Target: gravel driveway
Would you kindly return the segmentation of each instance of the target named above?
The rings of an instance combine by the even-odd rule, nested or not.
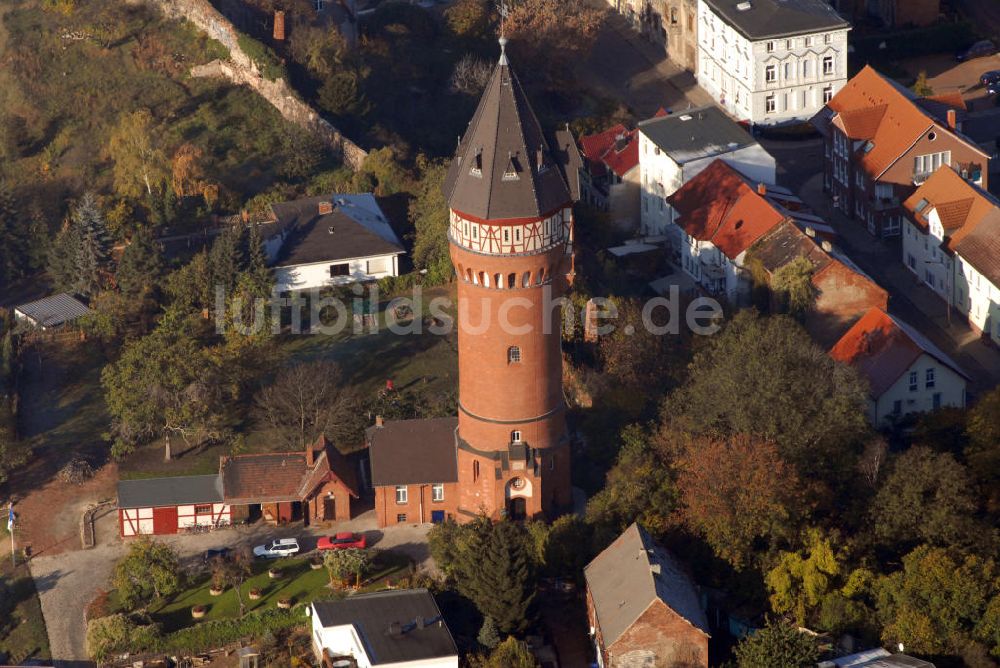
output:
[[[97,520],[98,545],[94,549],[74,551],[52,556],[36,556],[28,564],[37,588],[50,642],[52,658],[63,665],[86,665],[85,633],[84,612],[99,590],[109,588],[108,582],[115,564],[125,553],[128,544],[117,539],[117,512],[111,512]],[[260,523],[247,527],[234,527],[210,533],[155,537],[160,541],[173,545],[183,560],[190,562],[196,560],[207,549],[223,546],[258,545],[267,538],[293,536],[299,538],[303,551],[314,550],[317,537],[335,531],[365,531],[371,547],[402,552],[415,561],[420,568],[435,571],[435,566],[429,555],[426,537],[430,525],[408,525],[377,530],[374,511],[370,511],[349,522],[343,523],[335,528],[308,530],[298,526],[276,528]]]

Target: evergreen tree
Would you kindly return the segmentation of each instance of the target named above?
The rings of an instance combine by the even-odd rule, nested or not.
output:
[[[793,625],[781,620],[768,620],[767,625],[751,635],[744,637],[735,648],[736,661],[738,668],[808,668],[816,665],[819,655],[818,647],[812,637],[798,631]]]
[[[267,255],[258,225],[251,225],[247,240],[247,261],[246,274],[250,284],[254,287],[254,291],[261,296],[269,296],[273,282],[273,275],[267,264]]]
[[[215,288],[222,287],[226,295],[230,295],[235,287],[240,274],[245,267],[246,259],[246,254],[243,242],[243,234],[244,230],[240,227],[233,227],[226,230],[219,235],[213,244],[209,256],[209,262],[211,269],[213,296]]]
[[[177,198],[175,192],[165,180],[160,186],[156,188],[149,194],[151,221],[155,227],[163,227],[172,224],[175,220],[177,216]]]
[[[497,647],[501,641],[499,632],[496,623],[492,617],[488,615],[485,618],[477,637],[479,644],[486,648],[491,650]]]
[[[88,295],[96,293],[102,286],[103,276],[109,267],[111,245],[103,215],[93,193],[87,192],[82,198],[73,213],[73,224],[78,228],[77,237],[78,245],[75,252],[75,262],[76,276],[73,285],[76,292]]]
[[[67,219],[56,236],[47,257],[47,269],[56,290],[74,292],[77,279],[77,270],[76,255],[81,244],[78,226],[74,225],[71,219]]]
[[[531,556],[530,540],[525,529],[521,525],[508,521],[496,523],[483,523],[480,531],[474,532],[469,541],[458,554],[458,584],[460,592],[471,600],[484,615],[492,617],[500,631],[507,633],[520,633],[530,625],[535,594],[535,565]]]
[[[0,183],[0,286],[6,285],[20,277],[24,276],[28,269],[27,260],[29,256],[30,238],[30,227],[28,223],[20,218],[13,196],[4,184]]]
[[[154,239],[152,233],[146,228],[140,228],[133,237],[130,243],[123,252],[117,270],[117,283],[123,294],[133,297],[141,296],[158,285],[163,271],[163,263],[159,246]]]

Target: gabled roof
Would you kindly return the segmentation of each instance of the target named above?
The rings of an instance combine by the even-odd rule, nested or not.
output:
[[[657,147],[678,164],[725,154],[757,143],[744,128],[734,121],[714,104],[669,115],[658,115],[638,123],[638,129]]]
[[[285,235],[279,252],[272,262],[274,266],[283,267],[384,255],[402,254],[404,250],[399,240],[372,194],[331,194],[272,204],[275,221],[261,225],[261,233],[266,238],[281,234]],[[330,205],[330,213],[320,213],[321,202]]]
[[[457,453],[456,432],[458,421],[455,417],[421,419],[386,421],[382,427],[374,426],[366,429],[366,439],[369,445],[372,481],[375,486],[457,482]]]
[[[966,374],[950,357],[917,330],[879,308],[871,308],[831,349],[830,354],[834,359],[855,367],[869,382],[872,398],[879,398],[924,354],[929,355],[959,374],[967,378]]]
[[[671,554],[654,542],[648,533],[634,522],[607,548],[598,555],[583,571],[594,605],[596,617],[601,630],[605,647],[610,646],[622,636],[656,600],[660,600],[679,616],[704,634],[709,635],[707,619],[699,603],[698,595],[691,580]]]
[[[335,447],[325,436],[321,435],[312,447],[315,454],[314,466],[311,472],[307,473],[298,491],[299,498],[306,498],[322,483],[334,477],[339,480],[353,497],[359,498],[359,491],[355,471],[350,459],[339,452]]]
[[[599,173],[604,166],[608,168],[618,176],[623,177],[639,165],[639,154],[636,130],[628,130],[623,124],[618,124],[600,133],[581,137],[580,142],[583,148],[583,154],[592,164],[592,171]]]
[[[995,286],[1000,287],[1000,209],[994,208],[967,234],[954,243],[953,247],[963,260],[974,268]]]
[[[432,594],[426,589],[408,589],[355,595],[336,601],[317,601],[312,604],[317,620],[322,627],[353,626],[371,665],[400,665],[440,658],[458,656],[457,648]]]
[[[184,476],[161,478],[125,480],[118,481],[117,492],[119,508],[145,508],[207,503],[223,503],[223,495],[220,475],[212,475]]]
[[[66,293],[60,293],[36,301],[16,306],[14,310],[32,321],[35,326],[44,328],[55,327],[90,314],[91,310],[84,304],[74,297]]]
[[[936,132],[949,132],[975,150],[980,152],[977,146],[965,137],[951,131],[934,117],[934,111],[943,111],[948,106],[939,100],[931,100],[925,105],[933,111],[924,110],[915,94],[884,77],[867,64],[814,116],[812,123],[825,134],[831,124],[839,128],[852,140],[864,142],[859,157],[859,164],[870,177],[877,178],[931,128],[937,126]]]
[[[962,237],[973,230],[986,215],[997,208],[998,203],[992,196],[964,179],[950,167],[945,165],[941,167],[916,189],[913,194],[904,201],[902,205],[915,225],[924,231],[928,231],[928,221],[931,211],[936,210],[943,226],[949,236],[945,244],[945,249],[951,251]]]
[[[734,260],[765,234],[786,219],[785,213],[779,210],[757,191],[742,174],[722,160],[716,160],[666,199],[679,215],[675,221],[686,233],[701,241],[708,241],[718,248],[729,258]]]
[[[549,214],[572,203],[571,193],[524,92],[506,57],[502,54],[465,134],[460,142],[446,178],[444,193],[452,209],[478,219],[489,220],[536,218]]]

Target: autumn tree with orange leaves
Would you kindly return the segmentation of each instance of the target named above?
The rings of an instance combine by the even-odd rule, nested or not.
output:
[[[784,462],[773,442],[737,434],[727,439],[717,438],[697,439],[689,443],[676,463],[678,470],[677,484],[681,498],[681,516],[690,529],[701,535],[719,556],[739,570],[746,566],[754,554],[763,552],[755,549],[755,542],[784,535],[791,526],[798,486],[797,477],[792,467]]]

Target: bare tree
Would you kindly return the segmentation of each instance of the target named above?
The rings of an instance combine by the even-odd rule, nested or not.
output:
[[[272,384],[262,389],[255,397],[256,412],[290,449],[303,449],[324,434],[332,440],[350,443],[358,439],[365,424],[360,397],[354,389],[346,385],[340,366],[333,361],[320,360],[292,365],[280,371]]]
[[[470,53],[462,57],[456,64],[450,80],[450,86],[453,91],[474,95],[479,95],[485,89],[492,73],[492,65]]]
[[[870,487],[876,488],[881,467],[885,464],[888,452],[888,447],[885,440],[879,436],[870,440],[866,445],[858,464],[859,470]]]

